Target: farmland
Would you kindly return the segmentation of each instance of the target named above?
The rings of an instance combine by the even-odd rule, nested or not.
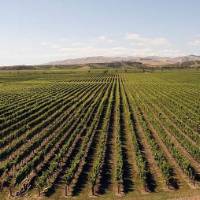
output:
[[[37,199],[38,197],[46,199],[64,199],[68,196],[76,199],[116,199],[120,198],[129,199],[165,199],[185,196],[200,195],[200,70],[180,70],[157,72],[137,72],[118,70],[62,70],[44,70],[0,71],[0,78],[0,199],[18,198],[23,199]]]

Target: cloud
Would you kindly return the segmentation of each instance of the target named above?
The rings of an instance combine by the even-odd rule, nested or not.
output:
[[[116,47],[111,47],[107,48],[91,46],[87,46],[83,47],[68,47],[60,49],[62,55],[67,55],[65,56],[69,58],[71,57],[75,58],[76,57],[80,57],[99,56],[139,56],[143,57],[148,56],[177,56],[182,55],[184,54],[180,51],[176,49],[165,49],[157,51],[154,50],[154,49],[146,47],[147,48],[133,48],[120,46]]]
[[[44,47],[56,49],[60,48],[60,45],[58,43],[48,42],[44,42],[44,41],[39,44]]]
[[[142,35],[135,33],[128,33],[120,36],[112,36],[101,35],[96,37],[84,39],[85,40],[79,39],[75,40],[75,39],[58,40],[53,42],[42,42],[41,45],[52,54],[60,55],[60,57],[69,58],[84,57],[95,56],[142,56],[140,57],[147,56],[178,56],[184,54],[174,46],[171,43],[167,38],[161,37],[145,37]]]
[[[101,42],[113,43],[114,41],[114,40],[106,36],[103,35],[98,37],[97,36],[97,40]]]
[[[189,45],[196,47],[200,47],[200,36],[195,37],[193,40],[192,39],[189,43]]]
[[[82,57],[99,56],[128,56],[132,55],[132,51],[127,47],[118,46],[112,47],[105,47],[89,46],[86,46],[82,47],[68,47],[60,49],[61,53],[66,55],[66,57],[73,57],[71,58]]]
[[[154,37],[156,38],[145,37],[139,34],[135,33],[128,33],[125,35],[125,39],[129,40],[133,45],[138,46],[148,46],[152,47],[151,46],[155,47],[164,46],[170,46],[170,42],[166,38],[162,37]]]
[[[44,41],[39,44],[42,46],[48,46],[50,44],[48,42],[44,42]]]

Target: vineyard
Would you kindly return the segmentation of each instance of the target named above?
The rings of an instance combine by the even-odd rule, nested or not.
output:
[[[115,70],[95,70],[91,71],[65,70],[37,70],[35,71],[6,71],[0,73],[0,199],[37,199],[38,197],[46,199],[64,199],[68,198],[87,199],[156,199],[164,199],[187,195],[200,195],[200,70],[152,72],[135,72]]]

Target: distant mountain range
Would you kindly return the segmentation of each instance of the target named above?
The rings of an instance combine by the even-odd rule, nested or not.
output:
[[[168,68],[166,69],[176,68],[180,69],[181,68],[200,68],[200,56],[194,55],[188,55],[190,56],[174,57],[175,58],[169,57],[161,57],[157,56],[147,57],[103,57],[105,56],[89,57],[72,59],[68,59],[60,61],[50,62],[45,64],[39,65],[24,65],[6,66],[2,66],[1,65],[0,70],[29,70],[33,69],[34,70],[38,69],[65,68],[70,68],[75,69],[79,68],[84,69],[94,69],[105,68],[110,69],[108,68],[123,69],[145,69]]]
[[[45,65],[76,65],[76,64],[80,65],[84,64],[101,63],[123,62],[128,62],[126,61],[133,62],[139,62],[146,65],[155,66],[165,65],[179,63],[187,62],[192,61],[200,61],[200,56],[194,55],[188,55],[190,56],[174,57],[161,57],[157,56],[141,57],[130,57],[132,56],[126,57],[106,57],[102,56],[90,57],[79,58],[73,59],[69,59],[58,61],[46,63]]]

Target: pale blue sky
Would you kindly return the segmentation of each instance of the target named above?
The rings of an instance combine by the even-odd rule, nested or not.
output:
[[[89,56],[95,56],[99,55],[108,56],[150,56],[154,55],[169,56],[174,56],[190,54],[200,54],[200,0],[0,0],[0,65],[19,64],[35,64],[62,59]]]

